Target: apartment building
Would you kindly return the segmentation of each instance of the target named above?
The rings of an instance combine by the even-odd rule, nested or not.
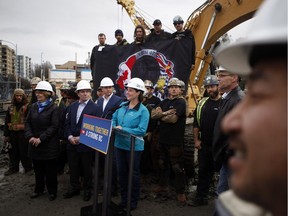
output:
[[[0,75],[4,76],[2,77],[6,77],[9,75],[13,75],[17,74],[16,61],[16,51],[7,45],[2,44],[1,40],[0,42]]]
[[[17,68],[19,72],[20,77],[31,78],[32,78],[32,67],[31,58],[28,57],[23,55],[17,55],[17,66],[18,66]]]

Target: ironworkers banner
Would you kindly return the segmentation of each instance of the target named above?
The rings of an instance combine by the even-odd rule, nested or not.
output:
[[[114,81],[116,90],[119,94],[123,93],[125,83],[130,79],[134,77],[138,77],[144,80],[149,79],[154,83],[156,90],[163,91],[169,79],[176,76],[187,84],[189,78],[191,65],[194,64],[195,52],[193,49],[193,41],[189,38],[184,38],[180,40],[172,39],[151,43],[146,43],[139,45],[135,44],[131,44],[123,46],[106,45],[104,48],[98,49],[94,49],[93,54],[94,62],[92,70],[93,84],[94,90],[99,87],[101,79],[107,76],[111,78]]]

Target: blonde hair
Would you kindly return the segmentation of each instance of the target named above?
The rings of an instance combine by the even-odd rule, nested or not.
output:
[[[51,99],[52,93],[53,92],[42,90],[36,90],[35,93],[37,92],[42,93],[45,97],[49,99],[50,97]]]

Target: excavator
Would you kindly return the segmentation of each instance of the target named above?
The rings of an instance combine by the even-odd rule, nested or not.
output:
[[[184,165],[186,172],[186,176],[188,179],[188,192],[195,176],[194,170],[197,166],[197,153],[194,149],[193,127],[192,123],[193,119],[193,113],[197,105],[203,94],[203,82],[209,67],[213,61],[213,51],[219,39],[231,29],[245,21],[251,19],[263,0],[207,0],[190,15],[184,25],[184,29],[190,29],[194,35],[196,48],[195,63],[194,67],[191,71],[188,83],[188,88],[186,97],[188,102],[188,117],[186,121],[186,125],[184,139]],[[117,3],[121,5],[127,12],[135,26],[141,24],[148,34],[150,32],[151,26],[135,8],[135,0],[117,0]],[[210,72],[214,72],[212,68]]]
[[[194,35],[196,47],[196,54],[195,65],[190,74],[190,78],[188,84],[189,87],[187,93],[189,108],[189,113],[191,116],[195,109],[198,101],[201,97],[202,94],[201,89],[209,66],[213,60],[212,51],[217,40],[228,31],[234,27],[251,18],[252,18],[255,12],[263,1],[264,0],[207,0],[190,15],[184,25],[184,29],[190,29]],[[148,33],[152,27],[143,17],[139,11],[135,9],[135,0],[117,0],[117,3],[121,5],[125,9],[135,26],[141,24]]]

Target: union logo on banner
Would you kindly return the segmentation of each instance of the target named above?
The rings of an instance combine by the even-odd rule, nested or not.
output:
[[[119,70],[117,74],[117,78],[116,82],[121,89],[125,89],[125,85],[132,77],[132,69],[137,60],[138,60],[144,56],[149,56],[154,58],[157,62],[159,66],[160,70],[160,75],[161,79],[165,78],[165,83],[167,83],[169,79],[173,77],[174,73],[174,66],[173,62],[167,59],[163,53],[156,51],[158,50],[148,49],[143,49],[129,56],[124,62],[120,63],[119,68]]]

